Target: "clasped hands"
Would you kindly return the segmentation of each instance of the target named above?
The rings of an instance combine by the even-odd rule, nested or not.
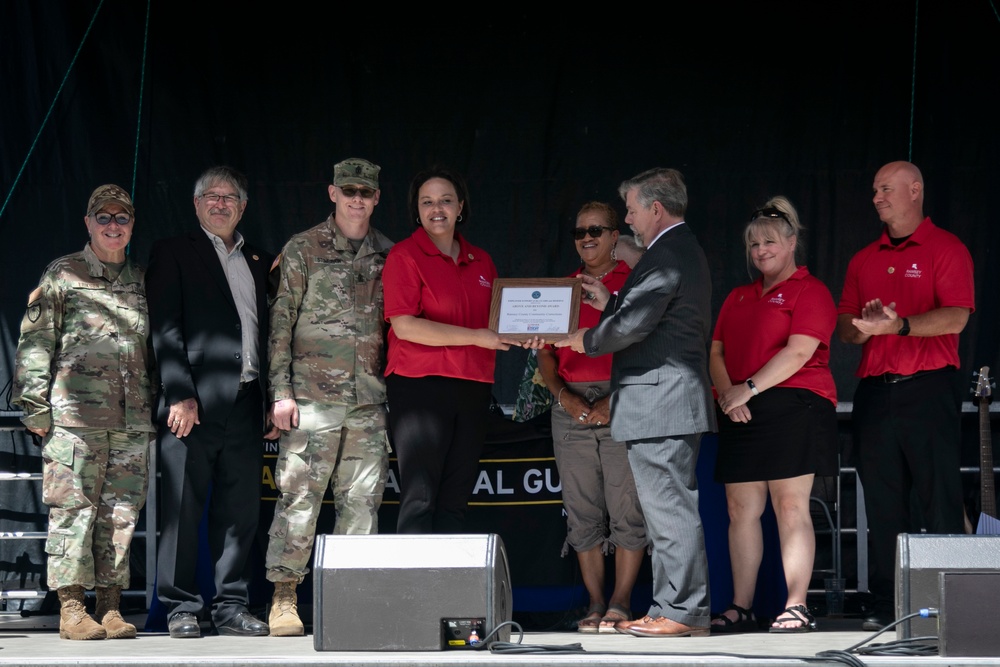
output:
[[[852,318],[852,325],[863,334],[870,336],[896,334],[900,330],[899,317],[895,309],[895,301],[885,306],[879,298],[864,303],[860,318]]]
[[[724,414],[728,416],[732,421],[737,422],[746,423],[750,421],[751,415],[749,408],[746,404],[753,395],[749,387],[746,383],[742,383],[733,385],[719,394],[717,401]]]
[[[565,389],[559,399],[563,409],[570,415],[582,423],[600,426],[609,424],[610,418],[610,396],[604,396],[591,403],[581,396]]]

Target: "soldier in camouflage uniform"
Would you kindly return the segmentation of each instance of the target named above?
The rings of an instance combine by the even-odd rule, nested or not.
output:
[[[322,223],[289,239],[271,272],[279,272],[277,290],[271,304],[269,385],[273,424],[282,430],[275,476],[279,491],[266,558],[267,578],[276,584],[269,621],[271,636],[299,636],[305,632],[297,613],[295,589],[307,573],[320,507],[327,487],[332,488],[336,534],[376,534],[377,516],[388,473],[387,415],[385,405],[382,270],[392,241],[370,226],[370,217],[379,200],[378,166],[362,159],[349,159],[335,165],[333,184],[327,189],[336,211]]]
[[[103,185],[92,192],[84,219],[91,239],[82,251],[57,259],[46,268],[39,285],[29,297],[16,354],[15,401],[22,409],[25,428],[42,439],[44,503],[49,506],[47,584],[58,591],[60,602],[60,636],[67,639],[135,638],[136,628],[124,620],[119,612],[120,588],[129,586],[129,548],[147,489],[149,443],[151,439],[151,383],[152,363],[143,270],[131,262],[125,253],[134,227],[134,208],[129,194],[116,185]],[[98,625],[84,609],[84,590],[96,588]]]

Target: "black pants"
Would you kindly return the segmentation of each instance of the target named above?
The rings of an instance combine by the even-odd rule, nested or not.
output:
[[[197,583],[199,525],[208,502],[208,546],[214,569],[215,597],[212,603],[211,615],[216,624],[224,623],[246,609],[249,601],[250,555],[259,522],[260,482],[263,463],[262,402],[258,382],[238,394],[232,411],[225,422],[201,422],[182,441],[161,425],[159,433],[161,484],[161,524],[157,572],[157,595],[170,616],[183,612],[192,613],[205,620],[205,604]]]
[[[878,601],[892,600],[894,588],[897,534],[916,533],[922,528],[933,534],[964,534],[962,486],[960,468],[960,398],[956,395],[953,369],[946,369],[894,384],[887,384],[871,377],[859,382],[854,398],[852,428],[858,453],[858,470],[864,490],[871,549],[870,589]],[[911,516],[911,494],[915,490],[922,517]]]
[[[410,378],[392,374],[386,378],[390,433],[399,471],[400,504],[397,525],[397,533],[460,533],[465,531],[464,516],[478,476],[479,461],[487,429],[492,384],[437,376]]]

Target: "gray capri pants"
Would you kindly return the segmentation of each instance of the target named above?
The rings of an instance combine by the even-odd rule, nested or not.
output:
[[[579,422],[558,405],[553,405],[551,414],[554,454],[561,480],[563,504],[567,513],[568,545],[578,552],[588,551],[608,540],[617,547],[633,551],[645,548],[647,544],[645,525],[625,444],[611,439],[609,425],[598,426]],[[592,402],[610,392],[610,382],[567,383],[567,388]]]

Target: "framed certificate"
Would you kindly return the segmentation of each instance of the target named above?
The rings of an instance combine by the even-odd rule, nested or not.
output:
[[[578,278],[539,278],[535,279],[496,279],[493,284],[490,314],[490,329],[507,338],[523,342],[536,336],[553,342],[564,338],[577,331],[582,287]]]

